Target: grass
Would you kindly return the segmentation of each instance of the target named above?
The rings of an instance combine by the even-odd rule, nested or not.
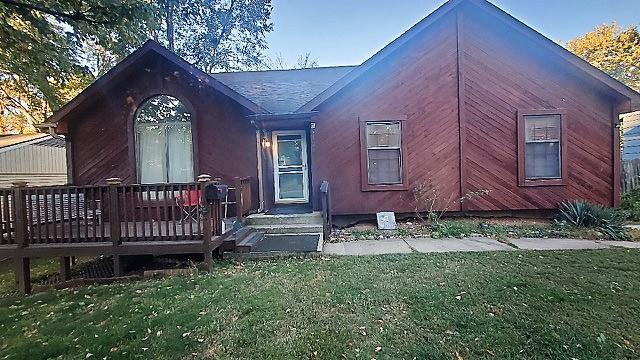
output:
[[[60,265],[59,260],[50,258],[40,259],[36,258],[31,260],[31,279],[33,284],[57,274],[60,269]],[[0,294],[5,294],[17,291],[15,272],[13,272],[13,263],[9,260],[0,261]],[[93,260],[93,258],[85,257],[76,258],[76,265]]]
[[[572,359],[613,359],[638,358],[640,345],[640,250],[609,250],[560,252],[509,252],[294,259],[239,263],[219,262],[213,274],[42,293],[26,298],[7,296],[0,298],[0,359],[62,358],[67,359],[196,359],[209,358],[232,359],[339,359]]]
[[[548,237],[567,238],[593,238],[595,234],[588,229],[574,227],[554,222],[548,223],[524,224],[515,225],[511,224],[499,224],[481,221],[467,220],[446,220],[439,223],[431,232],[431,236],[435,238],[458,237],[464,237],[472,235],[479,235],[501,239],[527,237],[538,238]]]
[[[52,259],[33,259],[31,265],[31,272],[32,280],[35,281],[51,276],[59,271],[59,261]],[[3,294],[17,290],[15,273],[13,271],[13,265],[11,261],[6,260],[1,262],[0,263],[0,294]]]

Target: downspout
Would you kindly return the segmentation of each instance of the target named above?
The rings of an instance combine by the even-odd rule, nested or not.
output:
[[[251,124],[256,128],[256,147],[257,161],[258,183],[258,191],[259,189],[258,197],[258,201],[259,205],[258,212],[260,213],[264,211],[264,188],[263,175],[262,154],[262,150],[261,131],[255,122],[251,120]]]
[[[259,207],[258,212],[262,212],[264,209],[264,187],[263,176],[262,157],[261,138],[261,134],[260,130],[256,130],[256,134],[257,156],[258,171],[259,195]]]

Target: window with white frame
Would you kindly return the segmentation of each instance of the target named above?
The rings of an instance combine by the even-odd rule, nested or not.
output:
[[[139,183],[190,182],[194,180],[192,123],[192,115],[180,101],[174,97],[166,95],[159,95],[150,98],[143,102],[137,111],[135,117],[136,155],[138,179]]]
[[[403,180],[402,163],[402,124],[398,121],[377,121],[373,122],[366,122],[366,146],[367,168],[367,180],[369,185],[381,185],[402,184]]]

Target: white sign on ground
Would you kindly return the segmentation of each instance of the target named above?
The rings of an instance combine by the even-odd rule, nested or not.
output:
[[[384,230],[395,230],[397,227],[394,212],[379,212],[375,215],[377,215],[377,224],[379,229]]]

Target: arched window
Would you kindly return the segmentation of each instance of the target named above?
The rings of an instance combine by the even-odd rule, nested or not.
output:
[[[166,95],[159,95],[147,99],[138,109],[135,116],[136,156],[138,179],[141,183],[190,182],[194,180],[193,152],[193,145],[191,124],[192,116],[184,105],[176,98]]]

